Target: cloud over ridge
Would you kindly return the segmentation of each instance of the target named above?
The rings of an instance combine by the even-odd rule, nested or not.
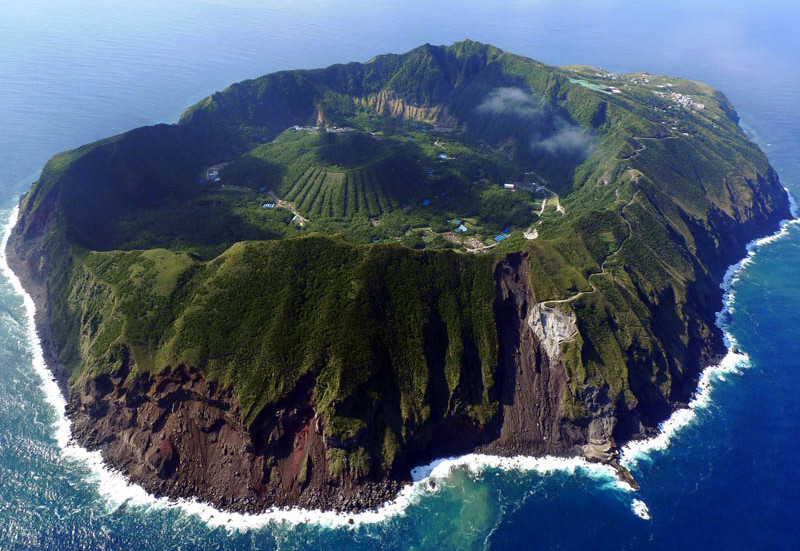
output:
[[[525,117],[531,117],[540,113],[541,109],[536,104],[530,94],[519,88],[513,87],[505,87],[492,90],[484,101],[477,108],[479,112],[495,114],[515,115]]]
[[[581,127],[575,124],[572,124],[560,117],[555,117],[555,132],[546,137],[532,140],[531,144],[532,148],[543,150],[550,154],[555,156],[562,155],[574,155],[578,154],[586,156],[592,152],[594,145],[593,137]]]

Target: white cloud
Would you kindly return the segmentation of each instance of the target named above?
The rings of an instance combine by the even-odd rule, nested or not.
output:
[[[577,125],[571,124],[560,117],[555,119],[556,127],[555,133],[545,138],[534,139],[531,144],[534,149],[541,149],[552,155],[568,155],[579,154],[588,155],[591,151],[593,147],[593,139],[584,129]]]
[[[541,112],[531,96],[522,89],[513,87],[506,87],[502,88],[498,88],[489,93],[485,101],[478,106],[478,111],[495,114],[511,114],[524,117],[531,117]]]

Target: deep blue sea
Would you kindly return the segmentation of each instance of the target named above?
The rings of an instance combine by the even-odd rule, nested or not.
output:
[[[604,469],[588,469],[579,462],[507,461],[473,458],[440,465],[432,472],[439,482],[434,491],[421,484],[409,489],[396,504],[348,524],[346,518],[285,511],[255,518],[217,514],[199,504],[172,504],[152,499],[102,468],[95,456],[66,443],[66,428],[52,385],[43,383],[44,368],[30,328],[30,307],[6,270],[0,274],[0,549],[438,549],[800,549],[800,225],[789,224],[777,238],[762,240],[730,279],[729,301],[719,320],[743,353],[706,374],[694,408],[672,419],[663,436],[645,449],[629,449],[625,455],[642,487],[637,493],[621,488]],[[15,204],[50,155],[139,125],[174,121],[185,106],[233,82],[282,69],[317,67],[411,49],[423,43],[446,44],[469,37],[552,64],[588,64],[619,72],[643,70],[703,80],[724,91],[736,106],[748,133],[766,151],[788,189],[800,197],[800,6],[796,0],[660,1],[610,0],[427,1],[157,0],[0,0],[0,220],[8,220]]]

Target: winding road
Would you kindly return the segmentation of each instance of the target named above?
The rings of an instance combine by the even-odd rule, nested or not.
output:
[[[670,139],[678,139],[678,136],[670,135],[671,136],[651,137],[647,137],[633,136],[632,138],[633,140],[642,141],[648,140],[653,141],[660,141]],[[634,158],[647,148],[645,144],[640,144],[640,147],[636,148],[633,153],[627,156],[621,158],[622,161],[627,161]]]
[[[545,197],[542,202],[541,208],[538,214],[539,220],[527,230],[523,234],[526,239],[532,240],[538,238],[538,227],[542,222],[542,216],[548,203],[548,197]],[[560,203],[559,195],[543,185],[538,185],[533,189],[528,189],[528,191],[535,192],[540,190],[544,190],[551,195],[555,203],[556,211],[563,215],[567,212],[565,209]],[[523,190],[528,188],[520,186]]]
[[[592,289],[588,291],[581,291],[570,297],[564,299],[543,301],[542,305],[546,306],[550,305],[559,304],[570,303],[584,296],[594,293],[598,290],[592,282],[592,277],[607,274],[606,267],[607,262],[619,254],[627,241],[632,237],[632,226],[625,216],[625,209],[629,207],[637,197],[641,190],[637,189],[634,193],[631,198],[621,209],[621,217],[626,224],[629,231],[628,235],[614,252],[604,259],[600,271],[591,274],[586,278]],[[658,141],[670,139],[678,139],[678,136],[644,137],[634,136],[633,139],[641,141],[649,140],[654,141]],[[629,160],[637,156],[646,149],[646,145],[642,144],[632,154],[626,157],[621,160]],[[535,236],[539,234],[535,228],[542,222],[540,221],[526,233],[531,232]],[[615,196],[619,199],[619,189],[615,189]],[[544,211],[544,202],[540,214]],[[559,198],[556,194],[556,202]]]
[[[618,248],[603,260],[600,271],[594,272],[587,277],[587,280],[592,289],[588,291],[581,291],[565,299],[549,300],[540,303],[544,306],[548,306],[558,304],[570,303],[582,297],[593,293],[597,291],[596,287],[592,282],[592,277],[607,274],[606,264],[620,253],[625,244],[629,241],[633,233],[632,227],[625,215],[625,209],[629,207],[636,199],[641,190],[637,189],[629,201],[621,208],[621,217],[626,224],[629,231],[628,235],[620,244]]]

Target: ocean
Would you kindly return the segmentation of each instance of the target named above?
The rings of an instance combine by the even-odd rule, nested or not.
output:
[[[436,480],[434,489],[423,479],[379,511],[351,517],[288,509],[255,516],[222,514],[202,504],[154,499],[103,467],[97,455],[70,444],[61,398],[43,363],[36,335],[31,331],[32,303],[0,259],[0,549],[87,549],[587,549],[800,549],[800,441],[800,223],[787,223],[778,234],[754,242],[746,258],[728,271],[725,306],[717,321],[740,351],[705,373],[691,408],[672,416],[657,439],[625,448],[624,458],[642,487],[634,492],[617,481],[609,470],[574,460],[466,456],[421,468],[415,475]],[[790,193],[800,196],[800,6],[796,1],[734,0],[639,2],[632,0],[519,0],[501,3],[466,0],[357,2],[330,0],[312,3],[248,0],[33,0],[23,3],[0,0],[0,219],[6,229],[15,216],[14,207],[51,154],[142,125],[176,120],[184,107],[233,82],[281,69],[312,68],[407,50],[424,43],[447,44],[468,37],[552,64],[588,64],[616,72],[649,71],[702,80],[724,91],[738,109],[744,130],[766,151]]]

